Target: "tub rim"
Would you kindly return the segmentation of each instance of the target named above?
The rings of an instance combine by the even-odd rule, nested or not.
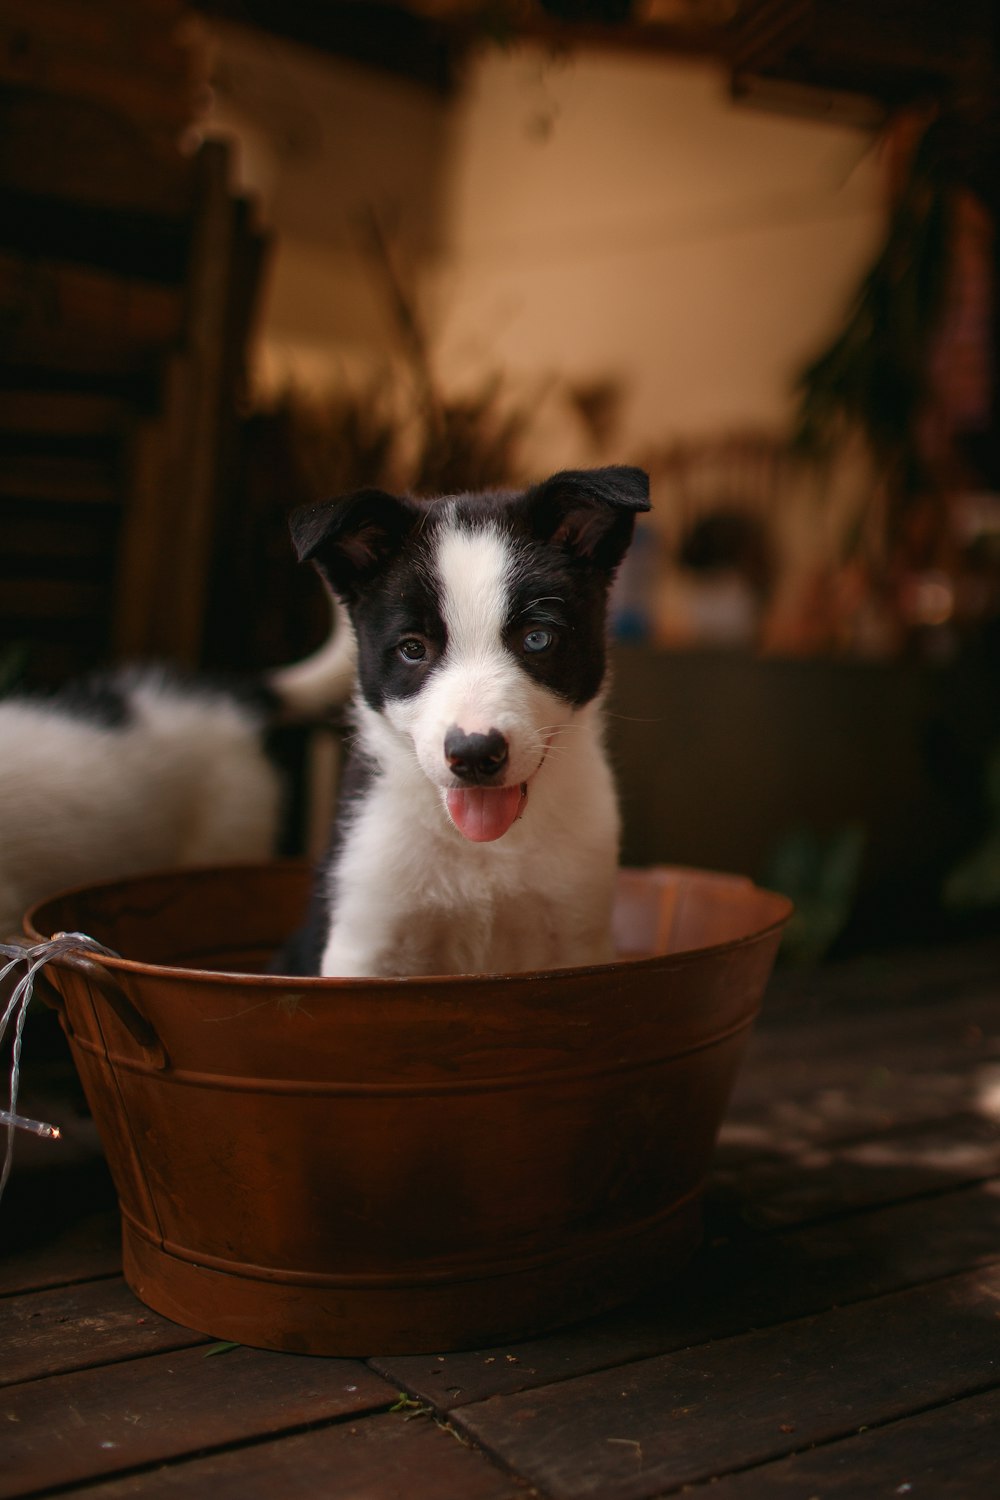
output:
[[[330,991],[333,995],[355,987],[365,990],[387,986],[439,986],[447,988],[481,980],[519,986],[577,975],[609,974],[678,967],[764,941],[782,931],[795,911],[791,898],[756,883],[750,876],[687,865],[619,866],[619,874],[692,876],[731,882],[774,904],[776,914],[761,927],[721,942],[634,957],[620,957],[605,963],[564,966],[557,968],[474,973],[385,976],[320,976],[209,969],[131,959],[116,953],[95,952],[83,946],[51,961],[71,968],[77,952],[92,962],[126,974],[172,980],[189,978],[197,983],[251,985],[254,989],[287,991],[290,984],[315,992]],[[215,877],[227,873],[307,871],[308,861],[288,858],[271,861],[234,862],[208,866],[170,867],[99,882],[90,882],[62,889],[32,903],[23,916],[23,930],[33,943],[44,942],[56,934],[41,932],[35,921],[39,911],[58,902],[115,887],[180,878]]]

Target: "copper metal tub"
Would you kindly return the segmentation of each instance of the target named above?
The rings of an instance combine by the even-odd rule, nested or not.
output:
[[[214,1336],[268,1348],[340,1355],[445,1350],[523,1338],[611,1307],[682,1264],[698,1242],[700,1198],[716,1135],[789,911],[788,901],[738,878],[688,870],[623,872],[617,922],[622,962],[598,967],[500,977],[376,980],[290,979],[254,973],[301,916],[310,876],[305,867],[292,864],[174,873],[96,886],[47,900],[28,915],[31,936],[82,930],[127,958],[61,960],[49,970],[70,1044],[122,1203],[125,1278],[140,1298],[163,1315]]]

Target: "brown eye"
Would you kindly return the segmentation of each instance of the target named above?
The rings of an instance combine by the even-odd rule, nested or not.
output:
[[[398,654],[405,662],[413,664],[419,663],[426,659],[427,653],[427,648],[424,642],[414,636],[402,640],[397,647]]]

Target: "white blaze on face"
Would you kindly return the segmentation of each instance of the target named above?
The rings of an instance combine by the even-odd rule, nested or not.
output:
[[[464,836],[478,842],[493,841],[509,828],[523,807],[520,789],[539,768],[554,729],[572,716],[570,706],[532,679],[505,643],[518,557],[513,542],[500,528],[464,529],[452,527],[442,531],[437,544],[435,562],[441,611],[446,633],[446,651],[419,693],[389,706],[394,724],[409,735],[424,774],[442,789],[450,816]],[[509,758],[501,778],[503,788],[460,788],[446,758],[443,745],[448,731],[456,727],[467,735],[499,731],[507,742]]]
[[[442,675],[449,677],[448,699],[455,704],[455,716],[449,721],[468,733],[482,733],[505,726],[495,722],[495,715],[504,711],[512,677],[517,671],[504,644],[514,560],[510,540],[494,529],[471,531],[448,529],[441,538],[437,561],[442,613],[447,633],[447,660]]]

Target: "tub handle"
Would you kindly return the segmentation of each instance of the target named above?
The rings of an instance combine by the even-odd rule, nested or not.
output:
[[[98,989],[105,1000],[139,1046],[151,1051],[158,1051],[165,1058],[165,1050],[152,1024],[138,1010],[116,978],[97,961],[80,953],[71,953],[58,960],[77,973]]]
[[[57,962],[71,969],[96,988],[139,1046],[146,1050],[159,1054],[159,1066],[167,1066],[166,1051],[153,1026],[138,1010],[116,978],[98,962],[82,953],[74,952],[59,954]],[[35,975],[35,992],[46,1005],[64,1016],[65,1004],[62,996],[42,968]],[[13,941],[28,952],[33,945],[24,938],[18,937]]]

